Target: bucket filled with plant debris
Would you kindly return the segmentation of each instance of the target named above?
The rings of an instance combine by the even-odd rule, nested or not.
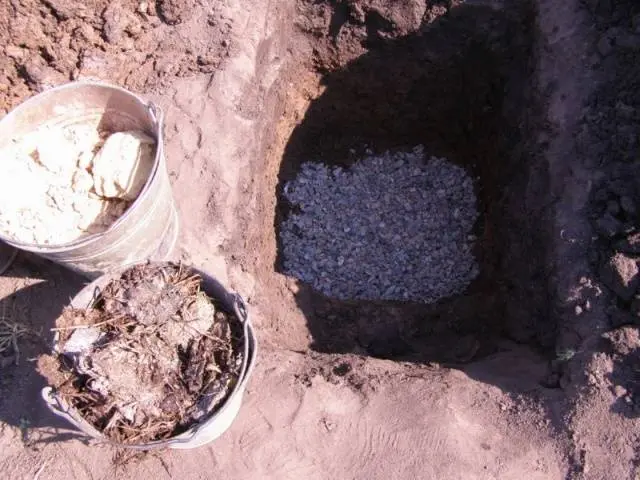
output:
[[[173,263],[146,263],[135,265],[101,277],[83,289],[57,319],[53,354],[41,359],[40,370],[52,386],[43,389],[43,396],[50,409],[93,438],[119,445],[145,449],[158,447],[193,448],[212,441],[225,431],[238,413],[246,383],[252,370],[256,352],[256,342],[244,303],[240,297],[229,293],[214,279],[197,270]]]

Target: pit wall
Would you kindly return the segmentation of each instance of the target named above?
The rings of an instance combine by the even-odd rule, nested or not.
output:
[[[535,8],[524,1],[509,9],[484,6],[456,6],[445,18],[432,15],[422,23],[413,22],[417,16],[402,17],[402,8],[373,9],[386,14],[394,26],[374,29],[367,22],[361,23],[353,12],[334,12],[329,5],[298,2],[300,41],[296,41],[309,56],[292,58],[289,64],[291,77],[281,95],[283,110],[273,142],[266,145],[268,164],[265,182],[277,181],[276,197],[285,182],[293,177],[299,164],[311,158],[329,163],[350,161],[346,151],[366,145],[378,150],[425,145],[427,150],[464,166],[479,177],[479,196],[484,212],[477,230],[480,238],[477,254],[483,266],[483,273],[465,295],[432,307],[411,304],[331,301],[277,273],[281,260],[277,255],[277,228],[285,213],[273,194],[273,182],[262,185],[264,226],[257,272],[262,293],[278,303],[271,322],[275,330],[294,333],[275,341],[286,344],[294,337],[320,351],[367,353],[382,357],[412,356],[425,359],[438,359],[463,337],[486,354],[494,350],[500,336],[552,349],[556,331],[546,281],[552,268],[547,260],[548,217],[547,168],[534,135],[543,123],[534,73],[536,61]],[[329,33],[337,18],[345,21]]]
[[[549,251],[552,215],[546,150],[549,139],[543,132],[546,120],[536,71],[541,43],[537,6],[523,1],[506,9],[498,6],[455,5],[427,8],[426,2],[354,2],[352,10],[335,12],[331,3],[299,1],[255,6],[259,10],[243,17],[253,38],[211,79],[192,79],[179,82],[166,105],[168,137],[180,136],[167,156],[175,188],[189,193],[180,204],[185,259],[204,267],[249,299],[266,341],[289,349],[368,353],[378,356],[416,355],[421,359],[437,359],[463,336],[487,354],[494,350],[501,336],[553,350],[556,333],[555,292],[548,287],[556,266]],[[354,144],[373,143],[379,149],[424,145],[427,151],[463,165],[478,176],[483,216],[477,232],[480,239],[477,253],[484,272],[466,295],[432,309],[414,305],[334,304],[277,272],[279,266],[277,236],[279,218],[278,189],[295,171],[296,165],[314,154],[328,160]],[[392,350],[378,349],[377,338],[391,338]],[[443,347],[424,346],[432,336]],[[374,93],[362,100],[362,93]]]

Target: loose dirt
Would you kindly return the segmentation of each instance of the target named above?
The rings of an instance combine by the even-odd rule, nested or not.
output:
[[[247,298],[262,351],[237,420],[215,444],[190,452],[165,452],[113,465],[117,450],[83,446],[45,411],[37,396],[43,381],[28,361],[2,369],[0,402],[2,469],[12,479],[41,473],[52,478],[164,477],[200,478],[214,474],[226,478],[452,478],[627,479],[637,477],[640,428],[636,407],[638,334],[635,272],[636,130],[637,2],[535,0],[531,2],[407,0],[289,1],[276,2],[228,0],[214,3],[182,2],[190,8],[178,11],[178,2],[119,3],[144,25],[136,41],[120,15],[98,2],[73,10],[32,2],[11,1],[0,21],[0,36],[13,48],[4,67],[8,88],[1,88],[5,109],[46,84],[43,72],[64,77],[93,72],[147,94],[165,110],[168,167],[181,216],[183,257]],[[472,172],[477,186],[479,219],[474,228],[480,274],[464,293],[427,306],[404,302],[335,301],[283,273],[279,229],[288,216],[282,190],[308,159],[342,167],[353,164],[368,148],[375,154],[417,145]],[[80,286],[78,279],[54,266],[23,254],[0,283],[6,310],[45,336],[57,313]],[[25,337],[20,358],[31,359],[45,351],[48,342]],[[66,53],[65,35],[69,35],[69,66],[49,53],[54,45]]]

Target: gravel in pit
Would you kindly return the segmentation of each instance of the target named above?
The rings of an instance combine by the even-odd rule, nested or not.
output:
[[[290,204],[291,212],[281,225],[280,238],[282,247],[284,272],[306,283],[327,296],[341,300],[394,300],[432,303],[446,297],[461,293],[480,272],[472,251],[475,239],[472,229],[478,216],[473,182],[465,170],[441,158],[431,157],[428,161],[421,145],[408,152],[386,152],[380,155],[369,154],[348,168],[339,167],[311,162],[303,163],[297,177],[285,185],[284,196]]]

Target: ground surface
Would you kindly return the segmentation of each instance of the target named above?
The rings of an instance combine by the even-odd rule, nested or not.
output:
[[[34,91],[74,78],[101,77],[144,93],[165,109],[168,166],[181,217],[181,258],[209,272],[248,299],[261,344],[257,367],[237,422],[214,444],[194,451],[153,453],[132,457],[107,447],[85,446],[43,407],[34,359],[47,348],[48,328],[84,280],[25,253],[0,280],[1,317],[29,328],[21,334],[19,364],[3,354],[0,381],[0,467],[8,478],[134,478],[435,478],[631,479],[638,476],[640,442],[637,275],[635,242],[638,196],[635,182],[640,100],[636,92],[639,11],[634,2],[540,0],[504,10],[502,2],[390,1],[381,0],[246,2],[169,1],[108,3],[12,0],[1,5],[0,32],[5,55],[0,64],[0,108],[7,110]],[[277,232],[284,210],[278,188],[311,153],[325,161],[346,149],[377,140],[374,149],[429,143],[434,153],[466,166],[481,178],[480,277],[467,294],[426,311],[411,304],[345,304],[328,300],[279,273]]]

